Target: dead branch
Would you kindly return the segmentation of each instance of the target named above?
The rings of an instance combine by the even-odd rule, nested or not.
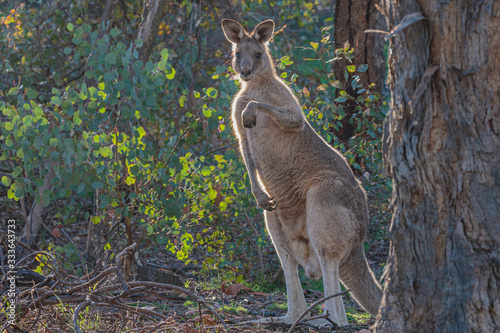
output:
[[[325,297],[315,302],[304,311],[295,321],[287,333],[292,333],[295,328],[301,321],[306,315],[308,313],[318,305],[332,298],[340,296],[349,292],[350,292],[350,288],[341,292],[328,296]]]
[[[117,255],[115,266],[106,269],[92,278],[87,274],[83,279],[69,274],[60,269],[57,261],[54,255],[44,252],[33,252],[22,258],[20,262],[24,262],[40,254],[47,256],[46,267],[54,270],[47,277],[30,274],[30,270],[18,270],[26,272],[27,281],[34,281],[32,285],[16,294],[22,297],[18,303],[21,307],[21,317],[25,317],[32,309],[40,309],[44,306],[58,304],[64,305],[71,304],[77,304],[73,314],[73,324],[76,332],[81,332],[78,322],[81,312],[88,307],[102,307],[115,308],[142,316],[154,321],[161,320],[160,326],[169,325],[167,315],[145,308],[141,308],[128,305],[131,296],[139,293],[159,296],[159,289],[168,290],[184,294],[199,304],[200,310],[202,305],[227,329],[227,325],[218,313],[209,305],[209,301],[186,289],[173,285],[144,281],[127,282],[119,269],[123,264],[123,259],[138,246],[134,243]],[[2,306],[6,305],[5,301]]]
[[[391,30],[385,37],[386,40],[402,32],[402,30],[418,21],[425,19],[424,15],[420,12],[415,12],[410,14],[409,14],[404,17],[403,18],[400,23],[393,28]]]

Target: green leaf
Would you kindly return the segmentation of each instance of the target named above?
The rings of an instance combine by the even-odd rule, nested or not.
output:
[[[205,117],[210,118],[212,114],[212,112],[210,108],[206,107],[206,105],[204,105],[203,108],[203,113]]]
[[[141,126],[137,128],[137,132],[139,133],[139,138],[141,138],[145,136],[146,134],[146,133],[143,127]]]
[[[179,100],[179,105],[182,107],[184,107],[185,103],[187,99],[187,96],[183,95],[182,95]]]
[[[52,104],[59,106],[62,104],[62,101],[60,97],[58,96],[52,96],[51,101]]]
[[[13,87],[9,90],[8,95],[12,95],[14,96],[18,94],[19,88],[17,87]]]
[[[5,126],[5,129],[11,131],[14,127],[14,125],[10,122],[6,122],[4,126]]]
[[[165,59],[166,61],[168,58],[168,50],[166,49],[162,49],[161,52],[161,58]]]
[[[171,80],[174,79],[176,72],[174,68],[171,68],[171,72],[167,74],[166,75],[167,79]]]
[[[156,240],[157,243],[161,245],[166,244],[167,240],[168,240],[166,236],[163,234],[159,234],[161,235],[157,235]]]
[[[74,29],[74,25],[72,23],[68,23],[67,25],[67,29],[70,31],[73,31]]]
[[[102,186],[104,186],[102,182],[96,181],[92,183],[92,187],[95,189],[100,189],[104,187]]]
[[[347,99],[348,98],[342,96],[337,98],[336,97],[335,102],[342,103],[346,101]]]
[[[216,191],[212,189],[208,191],[208,196],[211,200],[215,200],[215,199],[217,196],[217,191]]]
[[[78,193],[82,193],[84,191],[85,187],[85,183],[80,183],[77,188],[76,191]]]
[[[42,109],[41,108],[37,106],[34,110],[36,118],[38,119],[42,117],[44,113]]]
[[[79,113],[75,113],[73,117],[73,122],[77,124],[78,125],[79,125],[83,122],[82,121],[79,116]]]
[[[60,141],[56,138],[51,138],[49,141],[49,145],[52,147],[57,147],[59,142]]]
[[[143,65],[143,62],[140,60],[138,60],[134,62],[132,67],[133,67],[134,70],[137,74],[141,72],[140,71]]]
[[[105,56],[105,58],[106,63],[113,65],[117,63],[116,62],[117,58],[115,53],[113,52],[109,53]]]
[[[132,164],[128,169],[130,174],[131,175],[135,177],[138,173],[140,169],[136,164]]]
[[[137,48],[141,48],[143,45],[143,40],[139,38],[138,38],[135,43],[135,44]]]
[[[358,72],[362,72],[362,73],[367,71],[368,67],[368,65],[367,64],[363,64],[358,67]]]
[[[68,55],[71,54],[72,50],[70,47],[65,47],[64,50],[64,54]]]
[[[216,89],[212,87],[211,87],[207,89],[207,95],[213,98],[216,98],[218,93]]]
[[[317,50],[317,49],[319,45],[319,43],[317,42],[310,42],[310,45],[315,49],[313,50]]]
[[[280,59],[281,64],[285,65],[286,66],[293,64],[293,61],[290,61],[290,57],[289,56],[285,56]]]
[[[111,156],[112,158],[113,153],[111,149],[108,147],[102,147],[100,151],[102,156],[105,157],[109,157]]]
[[[114,28],[112,30],[111,28],[110,34],[113,38],[117,36],[121,33],[120,29]]]
[[[11,184],[11,179],[9,177],[5,176],[4,175],[1,179],[3,185],[7,187],[9,187]]]
[[[38,92],[32,89],[28,89],[27,95],[29,99],[33,99],[39,96]]]
[[[204,166],[201,171],[202,175],[205,176],[205,177],[210,175],[211,174],[211,170],[208,166]]]
[[[101,217],[99,216],[94,216],[91,218],[91,222],[95,224],[97,224],[101,221]]]
[[[350,73],[354,73],[356,70],[356,66],[354,65],[351,65],[347,66],[347,71]]]
[[[13,173],[12,173],[14,177],[15,177],[19,176],[22,172],[23,170],[20,166],[16,166],[14,169]]]

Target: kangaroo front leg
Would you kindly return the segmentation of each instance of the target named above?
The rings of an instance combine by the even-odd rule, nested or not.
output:
[[[268,211],[272,211],[276,209],[276,202],[267,194],[263,191],[259,184],[257,180],[257,171],[254,160],[250,154],[248,147],[248,143],[245,138],[242,143],[242,151],[245,164],[246,165],[251,185],[251,191],[257,201],[257,205],[263,209]]]
[[[292,108],[278,107],[264,103],[250,101],[242,113],[242,123],[245,128],[253,128],[256,124],[257,111],[267,114],[284,130],[293,131],[300,131],[303,129],[305,122],[299,106],[297,105],[298,110],[293,110]]]

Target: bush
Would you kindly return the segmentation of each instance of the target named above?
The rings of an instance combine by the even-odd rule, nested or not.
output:
[[[85,220],[107,235],[118,222],[125,227],[115,230],[121,239],[93,238],[98,252],[109,251],[115,252],[144,236],[153,245],[167,250],[186,263],[200,264],[207,272],[220,269],[237,274],[251,271],[255,263],[248,261],[248,253],[271,245],[262,224],[249,228],[252,218],[262,216],[250,192],[246,170],[240,158],[230,122],[230,102],[238,87],[230,68],[209,59],[221,56],[220,49],[208,43],[223,5],[206,8],[206,17],[212,17],[212,23],[199,23],[204,30],[189,34],[182,20],[192,17],[194,2],[186,1],[171,8],[160,27],[158,47],[146,63],[138,58],[143,41],[134,38],[140,19],[140,1],[126,1],[131,10],[119,9],[108,32],[102,29],[99,15],[92,10],[93,1],[83,4],[75,0],[62,10],[49,3],[38,10],[17,6],[4,13],[0,39],[8,48],[0,68],[7,75],[2,82],[0,137],[0,166],[7,171],[1,179],[10,200],[22,202],[22,207],[32,207],[33,203],[55,208],[50,214],[65,225]],[[280,56],[277,66],[281,76],[293,89],[303,104],[306,115],[317,131],[344,154],[349,162],[375,190],[389,186],[382,174],[380,146],[381,124],[386,108],[382,99],[358,78],[350,84],[360,93],[356,98],[348,95],[331,74],[330,62],[339,56],[349,56],[353,49],[332,50],[327,30],[323,30],[321,41],[310,43],[310,48],[283,56],[289,39],[277,36],[271,46],[273,53]],[[343,112],[342,103],[353,99],[357,112],[348,120],[357,124],[355,135],[346,143],[339,141],[331,130],[342,126]],[[318,22],[318,13],[306,3],[303,16],[285,9],[278,15],[283,21]],[[74,249],[50,246],[75,261]],[[362,73],[367,67],[349,65],[346,70],[353,73]],[[194,250],[204,254],[201,264],[191,255]],[[249,2],[244,9],[257,11],[258,2]],[[313,63],[299,60],[307,54]],[[319,30],[307,32],[312,36],[319,36]],[[169,42],[165,36],[174,36]]]

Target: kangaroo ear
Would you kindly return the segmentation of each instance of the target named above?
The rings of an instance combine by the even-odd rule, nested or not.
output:
[[[266,42],[273,36],[274,30],[274,21],[272,20],[266,20],[257,25],[253,31],[252,34],[257,41],[261,43],[265,43]]]
[[[223,19],[221,25],[226,38],[232,43],[236,44],[240,43],[242,38],[244,37],[246,33],[244,27],[243,29],[242,25],[235,21],[230,19]]]

